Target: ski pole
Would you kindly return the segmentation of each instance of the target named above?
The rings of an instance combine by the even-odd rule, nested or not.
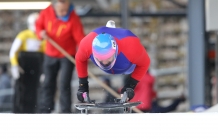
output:
[[[92,73],[88,70],[88,76],[89,76],[98,82],[100,86],[101,86],[115,97],[118,98],[120,98],[120,95],[117,93],[111,88],[100,80]],[[46,37],[49,42],[58,50],[66,57],[74,64],[76,65],[75,59],[69,54],[58,44],[52,39],[51,38],[47,36],[48,37]],[[133,110],[138,113],[143,113],[143,112],[135,107],[134,106]]]

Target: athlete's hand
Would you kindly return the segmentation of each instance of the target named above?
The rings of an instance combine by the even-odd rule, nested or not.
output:
[[[133,89],[131,88],[127,88],[126,87],[125,92],[123,88],[122,90],[124,91],[123,93],[121,90],[121,98],[120,102],[123,103],[124,103],[130,100],[134,97],[134,93],[135,94]]]
[[[84,103],[91,103],[90,96],[89,98],[89,93],[87,92],[82,92],[78,91],[77,94],[77,96],[78,100]]]
[[[134,97],[134,90],[138,82],[137,80],[136,80],[130,76],[127,80],[124,86],[121,90],[121,101],[122,103],[126,102],[130,100]]]
[[[89,87],[87,79],[87,77],[85,78],[79,78],[79,88],[77,93],[77,97],[79,101],[88,103],[92,102],[90,101],[89,92]]]

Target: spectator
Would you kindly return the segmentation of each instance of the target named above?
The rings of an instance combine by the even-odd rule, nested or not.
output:
[[[174,111],[180,103],[185,101],[185,97],[182,95],[178,98],[174,100],[173,99],[173,103],[166,107],[160,106],[158,103],[157,95],[155,90],[154,89],[154,85],[155,79],[148,71],[143,77],[142,79],[137,85],[135,89],[135,95],[131,102],[140,101],[143,103],[139,105],[138,104],[137,108],[144,112],[159,113],[164,113]]]
[[[84,36],[83,27],[79,17],[75,13],[74,7],[69,0],[52,0],[52,4],[45,9],[41,11],[38,19],[36,25],[37,34],[40,39],[45,39],[49,37],[57,43],[67,52],[72,56],[75,57],[77,47]],[[56,89],[56,84],[57,76],[60,69],[60,99],[61,113],[71,113],[71,83],[72,75],[74,68],[74,64],[71,62],[48,41],[46,43],[45,57],[43,70],[45,77],[42,87],[42,91],[40,94],[39,113],[51,113],[54,108],[54,100]]]
[[[9,75],[8,74],[7,68],[7,64],[2,64],[0,70],[0,89],[7,89],[11,88],[11,79]]]
[[[37,102],[37,94],[39,86],[39,79],[42,72],[42,66],[44,47],[45,46],[43,42],[38,39],[37,38],[35,32],[35,22],[38,17],[38,13],[33,13],[28,16],[27,21],[28,25],[28,29],[21,31],[16,37],[14,41],[10,50],[10,51],[11,73],[14,80],[15,80],[14,91],[15,89],[13,112],[16,113],[35,113]]]

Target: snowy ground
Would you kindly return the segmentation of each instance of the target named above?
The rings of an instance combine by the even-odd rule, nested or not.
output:
[[[12,139],[16,138],[29,139],[48,139],[46,138],[55,139],[122,139],[188,139],[217,139],[218,137],[217,131],[218,127],[217,113],[210,114],[202,113],[185,113],[151,114],[148,113],[144,114],[88,114],[90,115],[82,114],[58,114],[46,115],[42,114],[36,115],[22,115],[6,114],[0,115],[1,139]]]

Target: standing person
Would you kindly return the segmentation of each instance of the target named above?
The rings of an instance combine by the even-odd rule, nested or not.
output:
[[[42,65],[44,48],[45,46],[43,42],[38,39],[35,33],[35,22],[38,17],[38,13],[33,13],[28,16],[27,22],[28,24],[28,29],[25,30],[20,32],[16,37],[14,41],[10,50],[10,54],[11,72],[12,76],[15,81],[14,90],[15,91],[14,96],[14,103],[13,112],[16,113],[35,113],[37,101],[37,93],[39,86],[39,79],[42,72]],[[19,72],[23,70],[22,74]]]
[[[77,97],[79,101],[84,102],[90,102],[89,93],[88,78],[88,74],[87,70],[88,66],[88,60],[91,59],[93,63],[106,73],[113,74],[131,74],[130,78],[126,82],[125,86],[121,90],[121,102],[125,102],[132,99],[134,96],[134,89],[137,84],[141,79],[146,72],[148,68],[150,63],[150,59],[145,49],[141,43],[139,38],[129,30],[115,27],[115,21],[108,21],[105,27],[100,27],[94,30],[90,33],[82,40],[80,44],[79,49],[76,55],[76,66],[78,74],[79,80],[79,88],[77,93]]]
[[[82,39],[85,35],[84,34],[83,27],[79,17],[75,13],[74,7],[69,0],[53,0],[51,5],[46,8],[47,9],[42,10],[36,24],[37,33],[39,38],[41,39],[49,37],[57,43],[67,52],[72,56],[75,57],[77,47]],[[54,108],[54,99],[56,88],[56,82],[59,69],[60,71],[60,99],[61,113],[71,113],[71,83],[72,75],[74,68],[74,64],[70,61],[60,52],[48,41],[46,43],[45,58],[44,65],[43,69],[45,77],[44,82],[42,86],[42,91],[40,95],[39,112],[42,113],[51,113]]]

